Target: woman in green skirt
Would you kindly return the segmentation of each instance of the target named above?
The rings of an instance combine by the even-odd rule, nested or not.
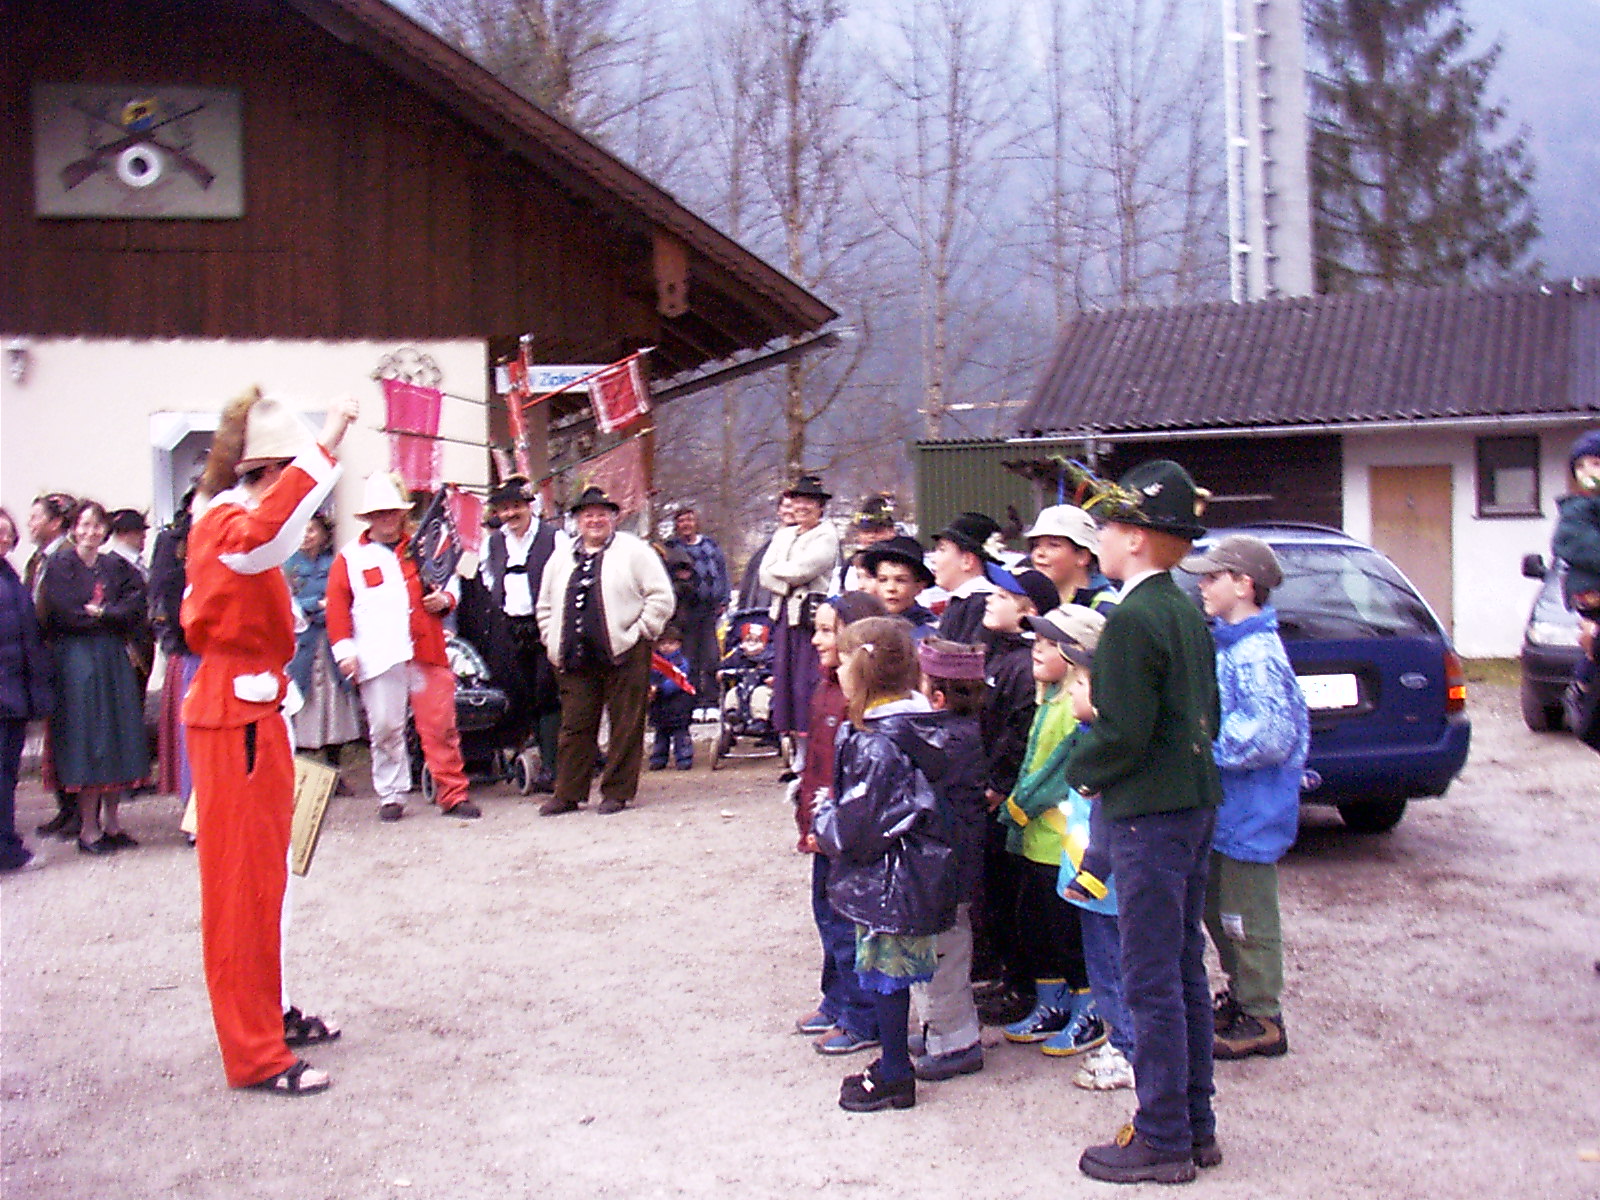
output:
[[[127,633],[145,619],[145,588],[137,571],[119,555],[101,552],[110,530],[105,509],[99,503],[81,501],[71,522],[69,540],[49,558],[39,585],[38,605],[42,628],[54,654],[57,672],[56,703],[50,722],[50,762],[57,785],[77,797],[81,826],[77,844],[82,853],[103,855],[138,844],[121,828],[118,808],[123,795],[147,776],[150,763],[149,745],[143,722],[143,700],[126,644]]]

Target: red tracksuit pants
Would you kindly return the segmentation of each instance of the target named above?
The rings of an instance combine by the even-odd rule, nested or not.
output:
[[[287,877],[287,858],[293,810],[294,770],[286,723],[279,717],[268,717],[243,728],[186,730],[195,791],[197,820],[196,846],[201,888],[201,926],[205,975],[227,1082],[235,1088],[257,1083],[289,1068],[296,1058],[285,1042],[281,998],[280,920]]]

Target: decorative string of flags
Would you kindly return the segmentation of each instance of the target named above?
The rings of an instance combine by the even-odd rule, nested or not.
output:
[[[641,511],[647,499],[646,468],[640,437],[649,430],[643,423],[651,410],[649,391],[643,372],[643,359],[654,347],[642,349],[610,364],[557,366],[529,363],[530,339],[524,337],[516,358],[504,365],[511,441],[517,472],[533,477],[528,451],[527,410],[558,395],[582,389],[587,391],[598,431],[604,435],[622,434],[628,439],[576,465],[583,468],[583,486],[602,486],[627,511]],[[468,494],[442,480],[442,442],[452,442],[483,448],[483,443],[440,435],[439,431],[444,391],[398,379],[382,378],[386,412],[384,432],[390,435],[390,465],[409,489],[442,495],[451,491],[458,506]],[[476,521],[457,521],[457,529],[476,529]]]

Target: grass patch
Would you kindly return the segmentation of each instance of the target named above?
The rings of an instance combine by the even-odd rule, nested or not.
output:
[[[1494,685],[1517,685],[1520,680],[1520,667],[1519,660],[1514,658],[1475,658],[1462,661],[1468,683]]]

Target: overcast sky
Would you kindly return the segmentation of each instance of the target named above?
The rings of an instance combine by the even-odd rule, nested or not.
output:
[[[1530,125],[1538,174],[1536,193],[1545,237],[1537,248],[1550,276],[1577,275],[1600,276],[1600,98],[1600,0],[1463,0],[1464,13],[1485,42],[1500,35],[1505,50],[1494,81],[1495,95],[1505,97],[1512,122]]]

